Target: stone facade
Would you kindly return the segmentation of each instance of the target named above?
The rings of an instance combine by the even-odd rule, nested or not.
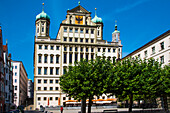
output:
[[[64,74],[64,70],[70,65],[74,65],[74,61],[79,61],[83,58],[89,60],[95,59],[96,55],[101,57],[103,53],[106,58],[108,58],[112,61],[114,58],[119,59],[122,57],[122,47],[120,37],[120,33],[117,29],[117,25],[114,27],[116,28],[112,35],[113,41],[109,42],[103,39],[103,23],[101,19],[93,22],[91,17],[91,13],[85,9],[80,5],[72,9],[67,11],[66,19],[61,22],[58,33],[55,39],[51,39],[49,31],[50,25],[50,19],[48,15],[44,11],[37,16],[36,21],[36,30],[34,50],[34,108],[40,108],[40,105],[45,106],[50,105],[48,106],[53,106],[62,105],[67,100],[72,99],[62,92],[60,88],[59,81],[60,76]],[[107,95],[103,95],[99,97],[106,99],[109,97]],[[93,20],[98,19],[97,14]]]
[[[16,106],[23,105],[25,106],[26,105],[27,93],[28,80],[28,76],[23,64],[21,61],[12,61],[13,65],[13,77],[14,93],[14,103]]]

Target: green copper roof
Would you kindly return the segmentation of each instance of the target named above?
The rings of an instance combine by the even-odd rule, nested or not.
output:
[[[92,22],[97,23],[97,22],[101,22],[102,23],[103,22],[101,18],[99,16],[98,18],[96,14],[95,16],[92,20]]]
[[[97,8],[95,8],[95,16],[92,20],[92,22],[96,23],[100,22],[100,23],[104,22],[102,20],[102,18],[98,17],[97,16],[96,12]]]
[[[115,24],[115,31],[111,34],[115,33],[119,33],[121,32],[117,30],[117,24]]]
[[[111,34],[116,33],[120,33],[120,31],[116,30]]]
[[[44,11],[44,9],[41,13],[36,16],[36,20],[43,18],[50,20],[50,18]]]

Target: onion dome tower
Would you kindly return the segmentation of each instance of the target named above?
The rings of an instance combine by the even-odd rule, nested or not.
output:
[[[97,8],[95,8],[95,16],[91,21],[94,23],[98,26],[97,29],[97,40],[103,40],[103,23],[102,18],[98,17],[96,13]]]
[[[92,22],[97,23],[103,23],[102,18],[98,17],[96,13],[97,8],[95,8],[95,16],[92,20]]]
[[[42,4],[43,6],[43,8],[41,13],[36,16],[36,37],[40,37],[38,38],[43,37],[49,37],[49,30],[50,22],[50,18],[44,11],[44,3]]]
[[[119,42],[119,40],[121,45],[120,36],[120,31],[117,30],[117,21],[115,21],[115,30],[112,34],[112,42]]]
[[[115,30],[112,34],[112,42],[117,43],[119,47],[117,50],[118,51],[117,54],[117,58],[120,59],[122,58],[122,46],[120,38],[120,31],[117,30],[117,21],[115,21]]]

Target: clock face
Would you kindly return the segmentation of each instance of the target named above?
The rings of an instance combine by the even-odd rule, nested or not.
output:
[[[83,23],[83,16],[76,16],[75,20],[75,24],[79,24],[82,25]]]

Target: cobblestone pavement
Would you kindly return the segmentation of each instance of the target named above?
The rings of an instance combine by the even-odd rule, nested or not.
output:
[[[106,108],[96,109],[94,108],[90,110],[93,112],[103,112],[103,110],[110,110],[117,109],[119,111],[128,111],[128,108],[119,108],[121,109],[113,108]],[[77,113],[82,110],[78,109],[74,109],[76,110],[63,110],[63,113]],[[60,110],[50,110],[50,112],[55,113],[60,113]],[[137,110],[143,110],[141,109],[134,109]],[[88,109],[86,107],[86,113]]]

